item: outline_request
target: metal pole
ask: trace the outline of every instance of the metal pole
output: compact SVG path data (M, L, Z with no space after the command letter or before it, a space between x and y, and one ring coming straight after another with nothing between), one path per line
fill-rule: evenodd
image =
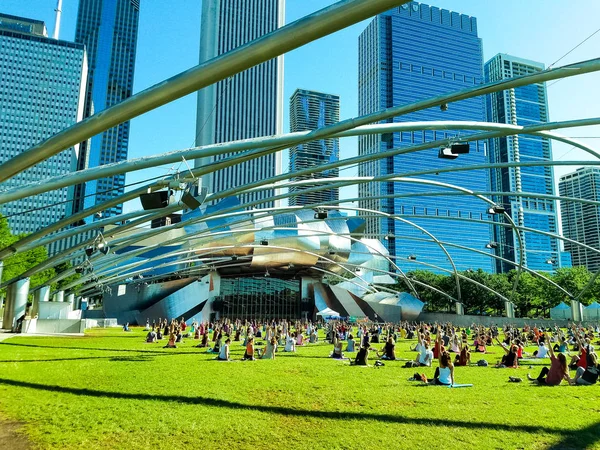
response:
M17 321L25 315L29 290L29 285L30 281L29 278L21 280L8 286L6 302L3 317L3 329L9 329L13 332L17 331Z
M129 160L75 172L68 175L52 177L41 183L35 183L6 190L0 197L0 205L26 197L92 180L180 161L183 155L189 159L198 159L222 154L240 152L258 148L260 153L253 152L256 158L274 149L306 142L306 137L311 131L304 131L278 136L261 137L176 151ZM460 121L414 122L366 125L331 135L331 137L344 137L371 134L389 133L399 131L454 129L493 130L513 130L522 133L538 135L574 145L600 159L600 155L584 143L547 131L565 128L596 125L600 124L600 117L570 121L547 123L530 127L480 122ZM221 167L223 164L232 165L239 161L239 156L221 159L218 167L213 164L209 167L192 169L192 173L197 177ZM351 158L334 163L322 166L323 170L359 162ZM392 156L385 151L385 157ZM478 137L479 141L488 137Z
M409 0L344 0L314 13L276 30L264 36L179 74L131 97L72 126L0 165L0 182L7 180L29 167L89 138L135 117L269 60L301 46L395 7L409 2Z

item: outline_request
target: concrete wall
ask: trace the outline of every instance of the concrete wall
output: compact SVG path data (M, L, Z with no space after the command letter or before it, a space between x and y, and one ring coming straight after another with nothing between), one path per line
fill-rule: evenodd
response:
M42 334L69 333L83 333L85 328L85 321L81 320L59 319L29 319L24 321L23 327L22 329L23 333Z
M557 325L564 328L570 325L571 321L565 320L535 319L517 318L511 319L504 317L468 315L460 315L444 313L421 313L417 319L418 322L425 322L432 323L436 322L441 323L450 322L457 326L464 327L472 325L474 323L480 325L489 326L493 325L502 326L510 324L520 327L526 325L542 327L547 327ZM594 324L598 322L590 322Z

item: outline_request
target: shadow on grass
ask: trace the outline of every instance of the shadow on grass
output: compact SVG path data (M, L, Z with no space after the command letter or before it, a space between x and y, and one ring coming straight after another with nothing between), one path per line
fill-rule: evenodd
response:
M0 346L15 346L19 347L42 348L60 349L69 350L97 351L110 352L120 352L150 354L163 355L167 354L188 355L195 355L202 354L204 349L197 351L186 351L184 352L180 351L174 352L168 351L172 349L165 349L165 351L161 351L156 349L152 350L138 349L103 348L93 347L54 346L48 345L25 344L5 342L0 342ZM159 343L156 344L162 349L164 344L168 341L163 341L163 344ZM151 346L155 344L147 344ZM193 348L192 346L187 348Z
M47 359L18 360L0 360L0 363L29 363L50 362L67 361L90 360L97 360L104 359L110 361L132 361L136 362L153 361L156 355L149 356L141 355L137 357L135 356L108 356L86 357L61 358Z
M333 411L311 410L286 407L255 404L248 404L227 400L199 396L195 397L176 395L161 395L138 393L129 393L95 390L84 388L74 388L0 378L0 384L5 385L51 392L56 392L91 397L130 400L143 400L171 402L222 408L272 413L287 416L306 417L340 421L357 420L372 420L386 423L454 427L482 430L486 429L510 432L524 432L534 434L542 432L561 436L561 441L553 445L550 449L571 448L576 442L577 448L586 448L600 440L600 421L580 430L571 430L535 425L520 425L516 424L464 421L452 419L436 419L416 417L407 417L399 415Z

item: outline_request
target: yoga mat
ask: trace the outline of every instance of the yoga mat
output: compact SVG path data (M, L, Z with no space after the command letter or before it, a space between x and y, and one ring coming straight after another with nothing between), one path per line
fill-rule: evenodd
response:
M455 384L447 386L450 388L458 388L471 387L474 385L472 384Z

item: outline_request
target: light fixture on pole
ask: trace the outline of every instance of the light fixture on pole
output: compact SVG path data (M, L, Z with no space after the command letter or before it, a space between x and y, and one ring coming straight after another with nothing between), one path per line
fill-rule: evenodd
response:
M413 261L417 259L416 255L412 254L408 256L407 259L409 260L413 260Z
M326 211L322 209L317 209L314 215L314 219L320 220L324 220L327 219L328 215L327 211Z
M486 243L485 248L490 249L494 249L498 248L499 244L496 242L491 242L487 244Z
M491 215L498 214L504 214L505 212L505 208L502 206L498 205L494 205L487 210L487 213Z
M440 147L438 154L438 158L443 159L448 159L453 160L459 157L458 156L458 155L453 153L451 148L449 147L442 147L441 149Z

